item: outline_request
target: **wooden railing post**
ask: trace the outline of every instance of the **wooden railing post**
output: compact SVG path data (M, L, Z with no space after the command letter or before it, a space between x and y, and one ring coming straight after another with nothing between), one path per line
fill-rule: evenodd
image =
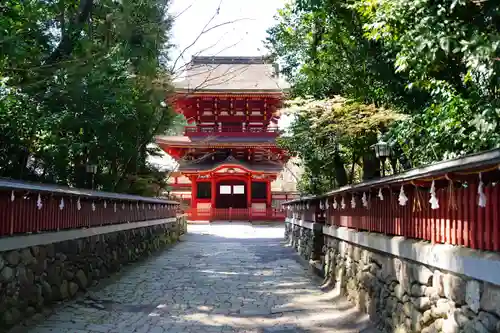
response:
M120 194L41 185L9 180L0 180L0 236L6 236L18 234L58 231L67 229L90 228L119 223L129 223L144 220L172 218L174 210L166 207L179 205L179 203L167 200ZM123 210L121 204L125 204Z

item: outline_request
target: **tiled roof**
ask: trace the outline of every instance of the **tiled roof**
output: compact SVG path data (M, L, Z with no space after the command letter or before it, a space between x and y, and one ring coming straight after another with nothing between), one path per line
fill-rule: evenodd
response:
M219 90L228 91L284 91L289 89L289 84L283 79L279 77L279 71L277 65L273 64L268 58L258 57L194 57L186 69L185 77L183 81L174 82L174 86L178 89L183 90L204 90L215 91Z
M276 143L276 139L273 137L227 137L223 136L201 137L175 136L159 136L156 138L158 144L174 144L190 146L195 144L199 145L208 146L216 144L245 144L249 145L254 144L266 144L273 145Z
M279 172L282 170L283 166L279 163L269 161L265 161L253 163L242 161L232 158L229 160L222 161L215 163L209 160L199 163L194 163L187 161L185 161L179 165L179 171L205 171L212 170L216 168L225 164L235 164L252 171L273 172Z

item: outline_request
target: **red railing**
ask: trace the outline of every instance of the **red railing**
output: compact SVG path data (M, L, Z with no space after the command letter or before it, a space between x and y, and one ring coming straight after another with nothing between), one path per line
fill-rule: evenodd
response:
M466 159L456 160L455 164L449 162L451 167L441 169L437 168L432 172L420 172L413 170L404 174L333 191L327 195L286 202L287 216L331 225L351 228L362 231L367 231L425 240L434 243L445 243L483 250L500 251L500 150L488 152L490 159L485 159L480 163L469 164ZM438 206L432 207L430 202L433 182ZM408 200L404 206L400 204L401 185ZM352 207L353 195L355 205Z
M191 208L187 210L188 220L195 221L272 221L283 220L285 216L285 212L281 209L273 208L262 209L240 208L216 209L208 208Z
M159 219L175 217L179 209L179 203L175 201L129 195L66 188L60 187L26 183L0 179L0 236L47 231L54 231L66 229L84 228L115 224Z
M213 135L236 136L234 137L241 136L255 135L262 136L268 136L273 137L279 134L279 128L261 127L262 126L257 127L249 126L245 128L241 126L203 126L199 126L186 126L184 133L187 136L208 136Z

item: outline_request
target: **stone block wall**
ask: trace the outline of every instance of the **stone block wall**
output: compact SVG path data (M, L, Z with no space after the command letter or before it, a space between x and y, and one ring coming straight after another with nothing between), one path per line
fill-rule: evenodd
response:
M89 287L97 284L100 279L109 277L111 273L119 271L124 265L144 258L178 240L180 235L186 231L186 217L179 217L173 221L134 228L129 228L113 232L99 233L99 228L95 228L95 235L71 239L53 243L21 247L0 252L0 329L12 326L24 319L35 315L39 316L42 311L54 303L72 298L79 292L83 292ZM25 240L32 236L21 236L19 244L25 244ZM42 236L50 237L50 233Z
M314 226L316 224L309 223L310 227L302 227L299 225L290 224L286 223L285 226L285 238L292 247L299 253L301 257L307 260L314 260L319 259L322 250L323 242L323 235L320 229L315 229Z
M322 273L327 281L356 305L361 310L369 314L371 319L382 332L393 332L454 333L458 332L469 333L500 333L500 286L463 275L441 269L366 247L325 234L322 257L323 269ZM305 228L288 222L287 225L289 242L310 244L311 240L303 239L311 236L309 232L298 230Z

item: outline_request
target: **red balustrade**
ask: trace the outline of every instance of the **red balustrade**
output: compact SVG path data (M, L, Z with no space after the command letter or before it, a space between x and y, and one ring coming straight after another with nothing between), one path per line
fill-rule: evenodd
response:
M38 232L80 228L85 228L115 224L168 218L175 217L179 210L179 203L174 201L136 196L94 191L82 190L4 180L0 180L0 236Z
M435 243L443 243L490 251L500 251L500 149L466 158L440 163L423 170L412 170L404 174L396 175L335 190L326 195L290 201L285 204L287 217L319 222L328 225L345 227L361 231L366 231L423 240ZM433 182L435 189L435 196L439 207L432 207L430 202ZM401 185L408 200L403 206L400 202ZM353 197L355 205L351 205ZM445 167L439 168L444 163Z
M246 127L238 126L205 126L201 125L199 126L186 126L185 129L184 135L189 136L207 136L214 135L235 136L233 137L242 136L252 136L252 135L273 137L279 134L279 128L264 127L260 126L258 127L250 126Z
M272 208L259 209L253 208L230 208L226 209L208 208L191 208L187 210L188 220L193 221L281 221L285 218L285 213L282 209Z
M344 195L348 204L345 209L335 209L330 206L326 211L326 224L351 228L361 231L367 231L427 240L436 243L444 243L464 246L477 249L500 251L500 222L499 217L500 204L499 185L489 185L484 188L486 197L486 207L477 206L477 188L473 183L470 187L456 189L453 194L457 203L456 207L451 208L447 189L436 189L436 196L439 202L439 209L431 209L429 201L429 194L421 190L404 190L409 200L405 206L401 206L398 202L397 192L391 195L388 190L383 191L384 201L372 192L368 207L363 207L358 194L356 209L350 206L352 194L348 193ZM420 191L420 199L417 199L416 191Z

